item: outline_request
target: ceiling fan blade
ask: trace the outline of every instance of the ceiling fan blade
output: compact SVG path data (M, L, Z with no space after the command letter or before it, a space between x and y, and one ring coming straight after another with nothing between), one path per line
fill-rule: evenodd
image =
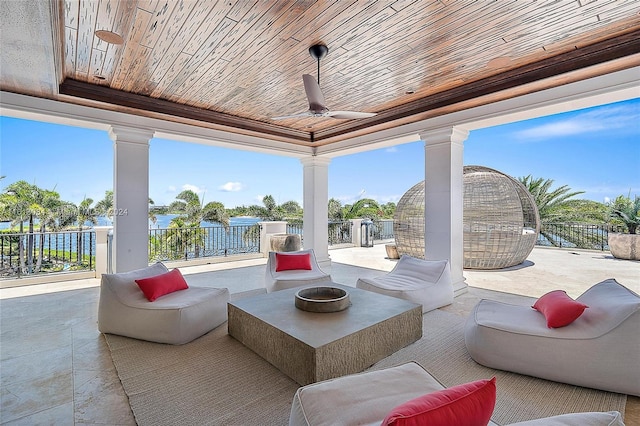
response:
M357 119L371 117L376 115L376 113L359 112L353 111L330 111L325 114L328 116L337 119Z
M325 112L327 109L325 105L325 100L320 88L317 82L314 77L308 74L303 74L303 81L306 94L307 98L309 102L309 110L315 112Z
M296 118L300 118L314 116L312 115L314 114L309 111L304 112L291 115L282 116L274 117L270 118L273 120L278 120Z

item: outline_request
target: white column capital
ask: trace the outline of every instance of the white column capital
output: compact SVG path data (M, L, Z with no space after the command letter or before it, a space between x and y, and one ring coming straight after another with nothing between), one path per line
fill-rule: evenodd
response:
M313 156L310 156L306 157L300 158L300 162L301 162L303 166L327 166L331 163L331 158L325 157Z
M153 138L155 132L150 129L130 127L120 126L111 126L109 130L109 137L115 142L125 141L131 143L135 143L144 144L148 145L150 140Z
M457 127L447 127L445 128L435 129L422 132L419 135L421 140L425 141L425 144L430 145L446 142L447 143L463 143L468 137L469 131L465 129Z

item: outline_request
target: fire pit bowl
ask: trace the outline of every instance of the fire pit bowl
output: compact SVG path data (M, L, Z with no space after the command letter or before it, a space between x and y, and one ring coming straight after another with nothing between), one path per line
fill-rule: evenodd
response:
M311 287L299 290L295 295L295 306L299 309L310 312L323 313L336 312L344 310L350 306L350 302L349 293L342 289L334 287Z

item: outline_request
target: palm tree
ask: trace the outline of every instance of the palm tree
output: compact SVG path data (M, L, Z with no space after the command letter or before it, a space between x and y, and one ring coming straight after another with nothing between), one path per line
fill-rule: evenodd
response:
M328 217L330 221L340 221L344 220L344 214L342 205L340 201L332 198L328 202Z
M228 232L230 221L227 211L222 203L214 201L203 205L204 201L192 190L184 190L176 196L176 200L171 205L173 209L181 212L181 214L171 220L170 227L173 229L171 238L175 239L179 229L189 228L188 232L182 234L180 238L180 244L184 247L192 245L195 247L195 256L199 257L201 246L205 243L204 234L200 227L201 221L220 223Z
M107 217L111 221L113 217L113 190L107 190L103 199L99 201L95 204L95 210L97 211L98 215ZM150 207L148 215L154 225L157 221L157 217ZM152 206L156 203L149 197L149 205Z
M518 178L518 179L528 190L531 194L537 207L541 223L540 234L544 236L553 246L560 246L562 241L568 241L578 245L581 241L575 241L575 236L570 232L570 228L562 225L554 226L551 232L543 226L546 222L548 224L561 221L566 212L566 208L570 205L568 199L576 195L584 193L584 191L573 191L566 185L561 186L553 190L550 189L554 182L552 179L534 178L530 175Z
M627 228L629 234L636 234L636 230L640 224L640 197L636 195L634 199L632 199L630 194L626 197L621 195L616 198L610 206L610 218L618 221L624 224Z
M262 200L264 206L254 205L250 206L249 209L252 215L260 218L265 221L280 221L289 218L298 218L302 216L302 209L298 203L294 201L288 201L280 205L277 204L273 196L269 195L265 195Z
M55 212L60 209L63 203L58 193L52 190L44 190L35 185L22 180L8 185L0 198L0 210L6 215L12 219L12 226L20 225L20 234L24 232L24 222L28 222L29 231L27 236L26 259L25 258L25 247L21 237L18 242L19 263L21 271L34 272L33 257L35 244L34 233L34 226L37 219L40 225L40 249L36 263L35 271L39 270L42 264L44 233L48 225L55 226Z
M202 221L219 223L228 230L230 219L222 203L214 201L203 205L204 200L201 201L199 196L193 190L184 190L176 196L176 200L170 205L182 213L180 217L188 224L197 223L198 227ZM176 219L175 217L172 221Z
M536 204L541 222L552 222L560 217L558 213L559 208L570 198L576 195L584 193L584 191L577 191L571 192L571 189L566 185L561 186L551 191L554 180L541 178L535 179L530 175L518 178L518 180L526 187L533 197Z
M96 209L99 215L105 216L111 220L113 216L113 190L105 190L105 196L102 200L98 201L95 205L95 209Z
M381 216L382 211L379 205L375 200L366 198L367 199L361 199L357 201L352 205L345 205L343 214L345 219L364 218L368 218L373 220Z
M294 222L300 222L302 217L303 211L302 207L296 201L287 201L279 206L272 195L267 195L262 198L263 206L256 205L252 205L247 208L251 215L259 218L263 221L277 221L290 220ZM243 239L246 241L258 240L260 233L260 225L256 223L248 228L243 234Z

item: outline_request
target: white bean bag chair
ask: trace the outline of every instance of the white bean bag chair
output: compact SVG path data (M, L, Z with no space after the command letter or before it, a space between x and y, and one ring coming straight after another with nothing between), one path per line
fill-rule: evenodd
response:
M394 367L345 376L304 386L298 389L293 398L289 422L289 426L344 426L349 425L378 426L394 408L408 401L446 388L442 385L418 364L411 362ZM512 426L624 426L621 414L617 412L594 412L569 414L516 423ZM493 421L488 425L497 426Z
M373 278L358 278L356 287L362 289L410 301L421 305L424 313L453 303L454 293L450 271L450 263L446 260L435 261L420 259L403 254L391 272L382 276Z
M488 300L481 300L474 308L465 325L465 343L471 357L477 362L488 367L514 372L559 382L620 393L640 396L640 297L613 279L608 279L593 286L575 300L589 306L577 319L567 326L559 328L548 328L544 315L529 306L519 306Z
M148 267L130 272L102 275L98 315L98 328L100 332L113 334L160 343L183 344L191 341L227 321L227 303L229 299L229 291L225 288L192 287L165 295L150 303L136 283L136 279L152 277L167 273L168 269L160 262Z
M313 285L323 283L331 282L331 276L323 271L318 264L313 249L307 249L294 252L287 252L283 253L275 252L269 252L266 268L265 277L265 285L267 292L271 292L308 285ZM277 255L292 256L299 256L308 257L311 269L290 269L278 271Z

